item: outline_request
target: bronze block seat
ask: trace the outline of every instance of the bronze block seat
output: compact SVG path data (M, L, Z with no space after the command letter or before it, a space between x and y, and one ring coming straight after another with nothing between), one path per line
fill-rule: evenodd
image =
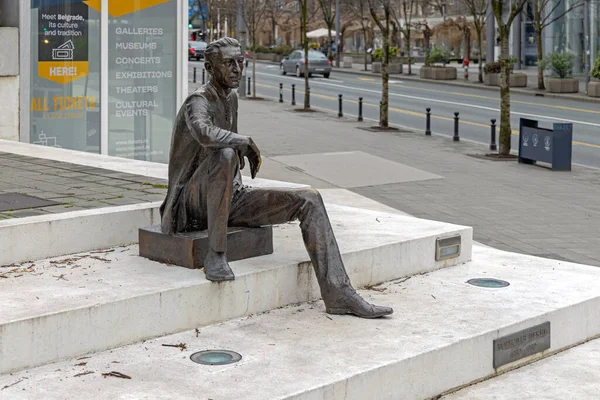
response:
M170 235L162 233L160 225L153 225L139 229L139 255L155 261L194 269L202 267L209 247L208 231L204 231L181 233ZM271 226L256 228L228 228L227 237L228 248L227 259L233 261L271 254L273 253L273 234Z

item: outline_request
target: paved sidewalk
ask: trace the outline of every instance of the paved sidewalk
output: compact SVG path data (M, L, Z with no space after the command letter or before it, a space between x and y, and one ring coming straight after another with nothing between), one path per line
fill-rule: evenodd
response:
M166 181L147 177L67 163L0 152L0 193L19 193L59 203L51 206L20 209L8 209L0 213L0 219L17 218L113 206L133 204L163 200L166 194Z
M245 101L240 102L240 133L250 135L255 139L265 158L259 177L310 184L317 188L339 187L340 177L362 183L360 187L347 184L343 187L417 217L473 226L475 240L499 249L600 266L600 202L600 171L574 165L572 172L557 172L538 166L523 165L513 161L490 161L470 156L486 153L486 146L464 141L456 143L443 136L425 137L422 133L398 132L372 132L357 128L374 124L369 122L359 123L347 118L341 119L323 112L295 113L289 105L268 101ZM293 158L280 156L357 151L355 163L344 164L337 155L323 156L331 159L327 173L320 171L306 157L304 166ZM397 178L397 170L416 176L422 173L436 174L442 179L419 179ZM370 164L374 159L365 157L363 152L398 164L381 173L381 163ZM395 183L364 185L365 180L378 181L388 179L400 181ZM417 169L411 173L409 167Z

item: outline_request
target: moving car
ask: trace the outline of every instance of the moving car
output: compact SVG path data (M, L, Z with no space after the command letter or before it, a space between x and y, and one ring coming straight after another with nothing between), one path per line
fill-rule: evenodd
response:
M188 58L190 60L194 59L199 60L204 58L204 53L206 49L207 45L205 42L199 41L189 41L189 45Z
M288 73L294 73L299 77L304 75L305 67L305 58L303 50L295 50L288 56L283 59L280 65L281 74L285 75ZM308 57L309 77L313 74L322 74L325 78L329 78L332 68L331 63L323 53L313 50L309 50Z

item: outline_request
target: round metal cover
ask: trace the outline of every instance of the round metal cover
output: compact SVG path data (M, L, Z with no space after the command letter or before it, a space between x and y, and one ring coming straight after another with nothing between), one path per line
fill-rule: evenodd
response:
M242 355L234 351L224 350L207 350L203 351L197 352L190 356L190 358L193 362L205 365L224 365L233 363L237 362L242 359Z
M476 279L471 279L466 282L470 284L479 287L494 288L500 288L504 287L509 286L509 282L504 281L502 280L490 278L474 278Z

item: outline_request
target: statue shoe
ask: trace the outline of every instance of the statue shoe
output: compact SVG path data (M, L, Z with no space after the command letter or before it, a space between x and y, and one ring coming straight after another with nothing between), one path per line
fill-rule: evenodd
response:
M207 279L213 282L230 281L235 280L235 276L233 272L229 266L223 267L224 266L214 267L216 266L210 267L205 265L204 270L206 278Z
M207 279L214 282L229 281L234 280L235 276L228 263L225 253L209 252L205 259L204 265L204 269L205 275Z
M393 309L389 307L373 305L364 300L356 291L355 293L345 298L345 299L336 301L333 307L326 306L326 313L339 315L352 314L361 318L377 318L388 315L393 314Z

